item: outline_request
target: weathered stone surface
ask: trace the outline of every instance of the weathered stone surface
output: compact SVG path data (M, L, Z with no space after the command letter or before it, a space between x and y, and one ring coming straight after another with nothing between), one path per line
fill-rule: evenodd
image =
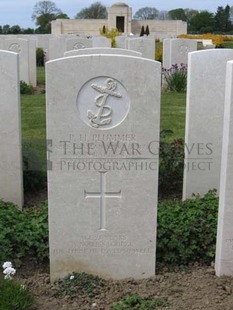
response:
M227 61L233 59L233 50L229 49L216 49L194 52L189 54L188 69L188 83L187 92L186 115L185 144L186 142L185 155L185 161L183 193L183 199L191 198L193 193L203 195L213 188L219 190L221 157L222 148L224 104L225 96L225 85L226 65Z
M102 277L120 279L129 277L143 278L155 275L156 225L156 210L157 200L160 105L161 70L159 63L148 59L118 55L87 55L60 59L47 63L47 138L51 140L53 147L49 154L50 168L48 175L49 192L50 266L52 281L74 271L85 271Z
M181 64L187 64L188 62L188 53L193 52L197 50L197 42L196 40L188 39L166 39L162 42L164 42L163 49L163 67L165 68L169 68L173 65L176 64L180 65Z
M229 276L233 276L233 202L233 86L233 61L229 61L227 64L226 85L226 91L223 124L224 122L223 135L222 160L221 165L220 194L218 222L217 244L216 251L215 269L218 276L226 275Z
M4 49L9 51L18 53L19 55L19 61L20 75L20 79L28 84L30 83L29 74L29 44L28 40L23 39L11 38L9 39L5 39L4 44L5 44L5 48Z
M130 38L126 39L127 45L129 50L132 50L137 51L142 53L142 57L144 57L150 59L155 59L155 40L151 38L140 37L138 38Z
M19 55L15 53L6 51L0 51L0 94L1 98L0 105L0 146L1 144L0 153L0 199L14 203L20 208L23 206L23 184L22 163L21 140L20 108L19 85Z
M138 57L140 57L143 55L139 52L138 52L130 50L115 48L86 48L84 49L74 50L66 52L64 54L65 57L73 56L78 55L98 54L111 54L126 55Z

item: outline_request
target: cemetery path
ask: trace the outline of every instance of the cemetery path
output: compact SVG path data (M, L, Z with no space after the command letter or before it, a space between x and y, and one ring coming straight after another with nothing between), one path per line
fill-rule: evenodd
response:
M78 291L75 297L64 296L60 297L53 297L58 287L57 285L51 285L49 281L49 276L48 267L43 268L26 266L20 269L17 276L17 280L27 285L35 297L36 303L30 310L59 310L63 309L68 310L86 310L95 309L110 310L112 304L118 302L120 299L129 294L137 294L143 297L156 297L167 300L170 305L165 308L159 307L155 308L159 310L165 309L174 310L200 309L207 310L233 310L233 278L227 277L223 277L219 278L215 276L213 267L204 267L197 266L189 268L185 271L167 272L165 271L149 279L141 280L128 279L123 281L104 281L100 293L93 298L90 298L86 295Z

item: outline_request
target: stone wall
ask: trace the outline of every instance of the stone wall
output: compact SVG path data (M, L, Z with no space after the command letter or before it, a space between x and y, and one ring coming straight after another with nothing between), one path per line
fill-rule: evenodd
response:
M187 23L182 21L176 20L132 20L131 27L131 32L134 34L139 34L141 30L142 24L144 27L149 26L150 33L155 35L157 38L161 39L169 37L175 37L180 34L187 34ZM106 28L108 25L108 20L92 20L84 19L80 20L76 19L72 20L68 19L59 19L52 22L52 34L76 34L95 35L99 35L99 29L102 29L105 24Z
M132 33L136 34L140 34L141 28L143 25L145 29L148 24L149 28L150 34L154 34L156 37L161 39L169 37L175 37L178 35L187 33L187 23L180 20L133 20L132 23Z
M108 25L108 20L102 19L76 19L72 20L68 19L58 19L54 21L52 21L51 28L52 28L51 33L54 34L77 34L94 35L98 35L100 34L99 29L102 29L105 24L106 28Z

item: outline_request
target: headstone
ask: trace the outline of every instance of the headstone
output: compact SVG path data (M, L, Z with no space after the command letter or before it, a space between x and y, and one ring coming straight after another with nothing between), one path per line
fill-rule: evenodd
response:
M34 87L36 87L37 83L37 74L36 57L36 40L32 39L29 39L29 74L29 84L33 86Z
M87 272L106 278L120 279L129 277L142 278L153 276L155 271L156 215L158 176L158 163L161 75L160 63L143 58L118 55L87 55L69 57L48 62L46 70L47 93L47 137L53 146L50 155L50 165L51 169L48 173L49 195L50 261L51 281L61 278L72 272Z
M55 59L62 58L66 50L66 38L64 37L60 37L62 38L53 38L49 40L49 60L53 60Z
M172 65L176 64L180 65L181 64L187 64L188 60L188 53L193 52L197 50L197 42L196 40L188 39L166 39L162 42L164 42L163 51L163 67L169 69L167 68L171 68Z
M75 50L77 50L87 48L91 48L92 46L92 39L82 38L76 37L78 38L70 38L66 39L66 51Z
M171 67L171 39L169 38L167 38L163 40L163 58L162 56L163 62L163 68L166 68L167 69Z
M128 49L131 50L137 51L142 53L142 56L149 59L155 59L155 40L151 38L148 38L141 37L137 38L129 38L126 40L127 42Z
M93 44L91 45L94 47L110 47L111 49L111 39L106 38L106 37L101 36L99 37L93 37L92 40Z
M14 203L21 209L23 205L23 185L22 162L21 140L20 109L19 84L19 55L15 53L1 50L0 53L0 93L1 97L0 106L0 146L1 144L0 153L0 199Z
M226 95L224 117L223 141L220 185L218 225L215 268L217 276L233 276L233 202L233 61L229 61L227 64L226 87Z
M115 38L116 44L116 48L126 49L127 48L126 43L126 38L127 40L128 36L118 36Z
M142 57L142 54L139 52L134 51L130 50L115 48L84 48L86 49L75 50L69 51L64 53L65 58L66 57L78 55L98 54L111 54L126 55L138 57Z
M203 195L213 188L219 190L222 143L223 115L224 111L226 62L233 58L233 49L216 49L214 50L207 50L190 53L188 63L188 81L186 106L185 151L185 162L183 192L183 199L191 198L193 193Z
M30 83L29 74L29 44L28 40L23 39L11 38L9 39L5 39L5 50L18 53L19 55L20 75L20 79L28 84Z

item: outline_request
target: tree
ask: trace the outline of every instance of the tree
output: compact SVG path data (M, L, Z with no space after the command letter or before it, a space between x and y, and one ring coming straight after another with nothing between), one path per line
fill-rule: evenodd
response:
M134 19L143 20L153 20L157 18L159 11L155 8L149 7L145 7L140 9L135 13L134 18Z
M9 34L10 32L10 25L6 24L7 25L3 25L2 32L2 34Z
M199 33L213 32L214 28L214 15L211 13L207 11L201 11L190 20L190 32Z
M172 20L179 20L186 21L187 19L185 12L186 11L182 8L178 8L178 9L171 10L168 12Z
M51 1L39 1L34 7L32 16L32 20L35 21L36 25L39 26L36 30L37 33L50 33L51 31L51 21L56 19L58 15L60 17L62 13L63 14L61 10L57 8L55 3Z
M199 14L199 11L197 10L195 10L187 8L185 9L184 10L186 16L186 20L188 29L188 32L190 27L190 22L192 18L198 14Z
M231 20L230 19L230 6L228 5L224 8L221 6L218 7L217 10L216 14L214 18L215 22L215 31L223 32L227 32L231 30L232 28Z
M141 29L140 33L140 37L144 36L145 32L144 26L142 26Z
M162 10L164 11L159 11L158 14L157 18L160 20L169 20L170 19L170 15L169 15L168 11Z
M146 27L145 34L148 36L150 33L148 24Z
M10 29L10 33L13 34L18 34L22 33L22 31L19 25L13 25Z
M104 6L99 2L95 2L90 6L81 10L80 12L76 14L75 19L106 19L107 17L107 10L105 6Z
M32 28L25 28L27 29L22 29L23 34L34 34L35 32L36 31Z

